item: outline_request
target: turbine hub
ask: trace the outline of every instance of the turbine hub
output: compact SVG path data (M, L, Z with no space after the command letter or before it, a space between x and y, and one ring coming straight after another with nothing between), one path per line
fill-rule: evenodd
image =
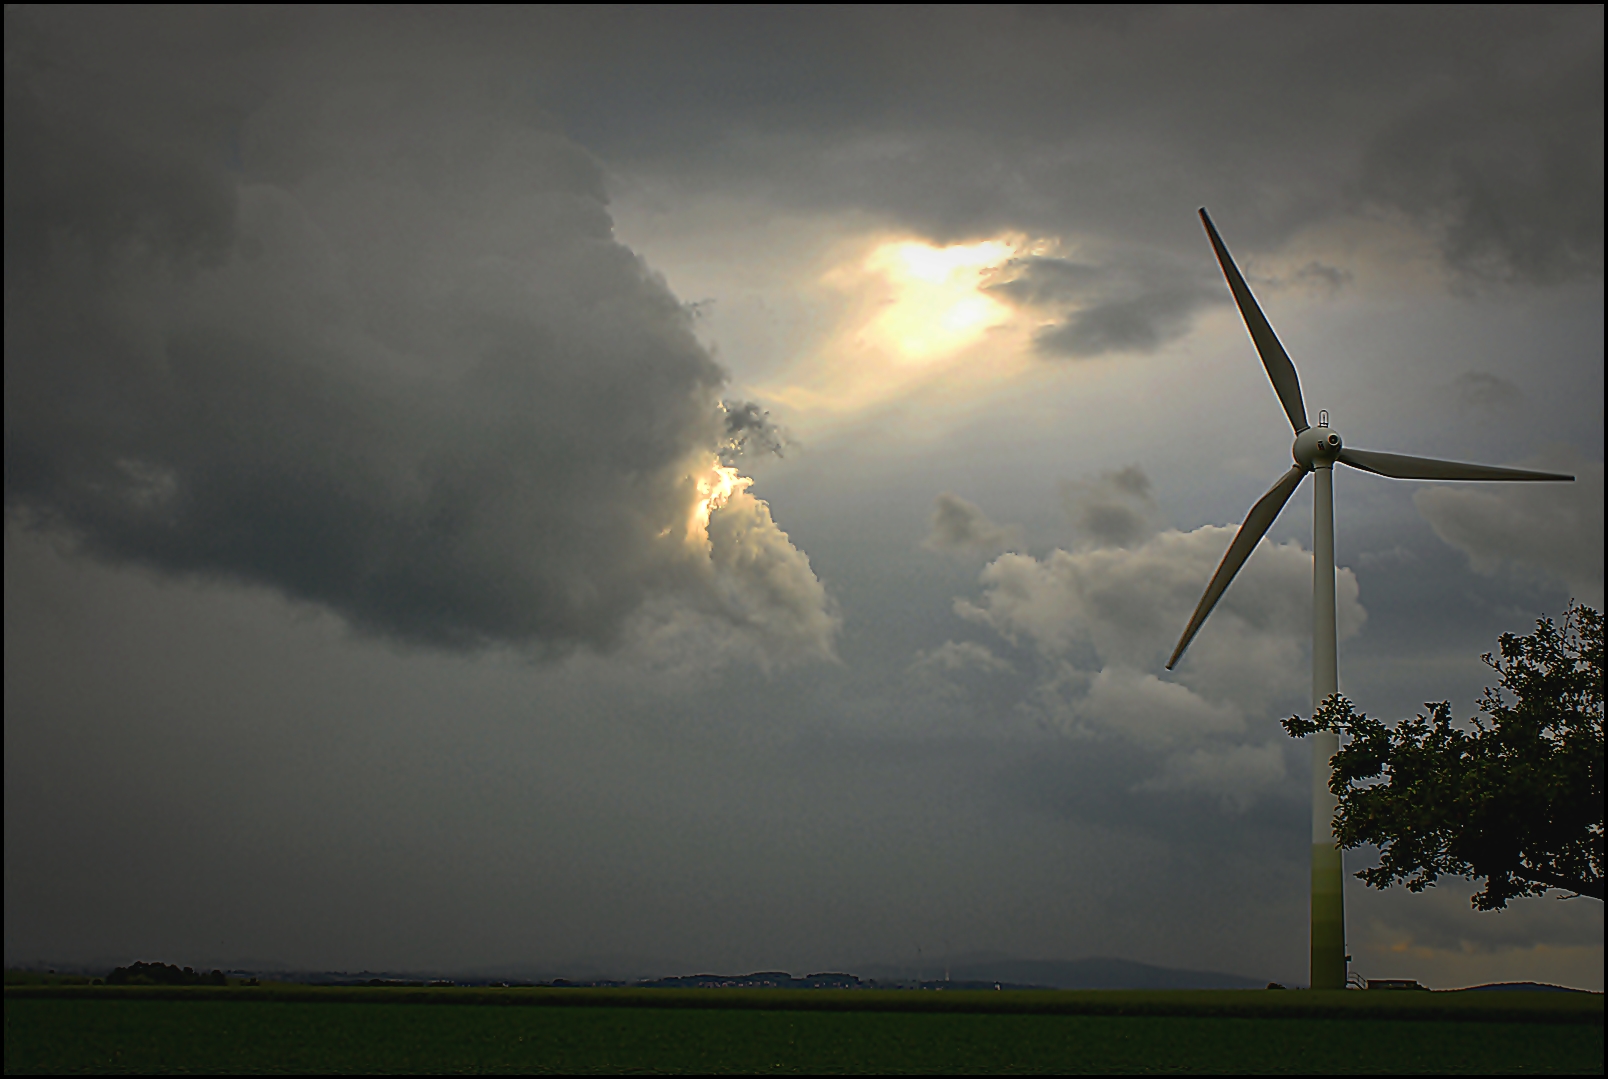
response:
M1328 467L1336 460L1343 446L1342 440L1339 434L1326 426L1308 427L1296 437L1292 450L1294 461L1309 471L1317 467Z

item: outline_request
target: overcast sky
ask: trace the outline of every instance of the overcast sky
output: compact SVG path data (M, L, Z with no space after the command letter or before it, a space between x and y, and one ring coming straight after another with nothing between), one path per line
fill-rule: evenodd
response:
M1300 371L1309 415L1325 409L1351 446L1573 472L1574 485L1417 484L1342 470L1336 481L1341 687L1367 713L1399 720L1442 698L1471 716L1497 636L1603 596L1603 17L1601 8L986 9L16 9L5 11L5 959L637 974L857 968L987 954L1039 960L1105 956L1301 983L1307 978L1309 756L1277 723L1309 705L1311 484L1302 487L1177 668L1161 668L1244 511L1288 467L1290 433L1195 214L1206 205ZM1443 986L1530 979L1602 989L1602 904L1551 897L1476 915L1463 880L1414 896L1348 882L1353 968Z

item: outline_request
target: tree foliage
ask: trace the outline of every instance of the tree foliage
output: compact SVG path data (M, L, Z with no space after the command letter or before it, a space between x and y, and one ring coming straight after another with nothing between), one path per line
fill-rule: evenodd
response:
M198 972L187 966L181 969L177 966L160 963L135 962L129 966L115 968L105 979L108 985L227 985L227 979L221 971L215 969L209 973Z
M1309 720L1293 715L1283 726L1295 737L1326 729L1341 733L1343 746L1332 759L1331 789L1339 799L1334 825L1342 848L1373 844L1381 850L1381 865L1356 874L1372 887L1385 888L1399 882L1415 893L1434 884L1442 873L1485 879L1484 890L1471 897L1475 909L1502 909L1512 897L1540 895L1554 887L1603 900L1604 814L1604 706L1602 614L1572 602L1558 626L1543 617L1532 635L1502 634L1497 651L1482 658L1496 672L1498 685L1485 690L1469 729L1454 723L1450 703L1426 704L1427 713L1391 727L1356 712L1344 696L1331 696Z

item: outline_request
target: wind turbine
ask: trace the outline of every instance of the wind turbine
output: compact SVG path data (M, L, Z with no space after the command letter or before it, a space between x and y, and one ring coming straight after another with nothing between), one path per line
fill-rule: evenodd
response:
M1508 481L1572 481L1574 476L1424 458L1348 447L1328 423L1327 412L1320 413L1318 427L1309 426L1296 371L1203 207L1199 212L1223 272L1278 397L1295 431L1292 466L1251 508L1211 580L1166 667L1172 670L1226 589L1306 475L1315 475L1312 694L1313 711L1338 691L1333 510L1333 468L1337 462L1378 475L1400 479ZM1332 758L1340 747L1337 733L1323 731L1309 736L1312 742L1311 985L1314 989L1344 989L1348 977L1344 929L1342 856L1331 826L1338 799L1329 790Z

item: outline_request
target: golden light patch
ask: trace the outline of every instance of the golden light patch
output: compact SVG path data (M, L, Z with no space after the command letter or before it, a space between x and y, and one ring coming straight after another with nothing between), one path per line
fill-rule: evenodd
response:
M1022 325L1012 308L989 295L986 288L1012 258L1040 249L1021 237L1005 236L941 247L909 237L879 238L850 252L820 278L821 284L836 297L843 314L838 330L790 371L786 383L760 388L761 395L798 413L839 414L862 411L900 397L917 394L961 397L975 390L981 382L999 381L1027 363L1029 327Z
M735 493L745 490L753 484L753 479L740 474L737 468L721 464L719 458L712 454L695 465L687 477L694 484L695 496L688 514L685 529L685 541L696 548L707 550L709 542L709 527L711 513L725 505ZM669 537L675 526L668 526L658 533L660 538Z
M917 241L888 242L874 249L863 265L866 272L882 276L891 290L892 298L863 331L867 340L888 350L897 359L920 362L950 354L975 341L992 326L1002 323L1010 314L1006 308L980 290L986 274L1007 262L1015 252L1015 246L1007 241L997 240L939 248Z
M708 468L693 477L698 495L688 522L688 537L690 541L707 543L710 512L722 507L734 493L752 485L752 478L741 476L736 468L721 465L717 459L711 458Z

